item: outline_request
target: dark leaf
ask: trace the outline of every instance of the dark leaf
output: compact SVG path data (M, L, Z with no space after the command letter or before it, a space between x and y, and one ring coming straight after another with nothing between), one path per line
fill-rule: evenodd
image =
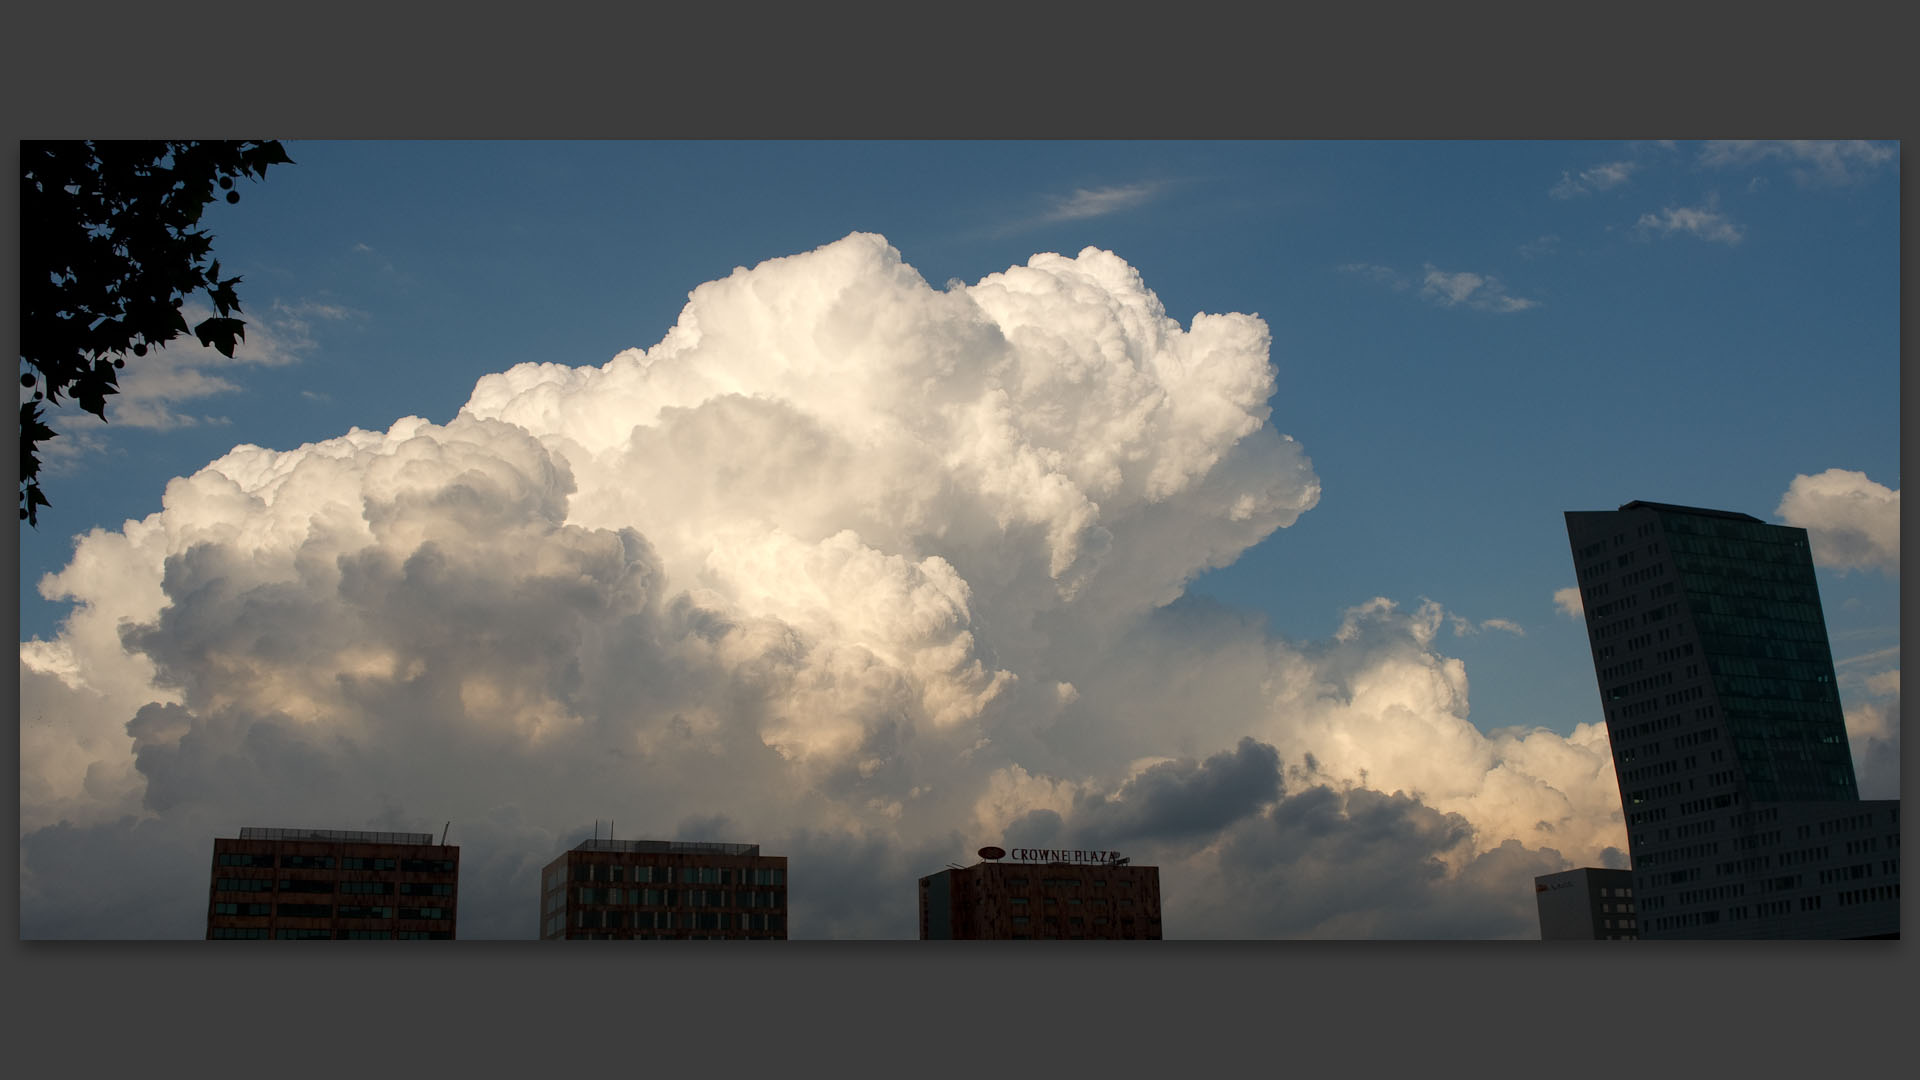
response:
M193 329L203 346L212 346L229 358L233 356L236 343L244 339L244 322L237 319L216 317L205 320Z

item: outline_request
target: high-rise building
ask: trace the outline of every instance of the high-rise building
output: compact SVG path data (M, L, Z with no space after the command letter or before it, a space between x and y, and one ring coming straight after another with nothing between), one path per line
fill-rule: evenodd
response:
M1534 879L1542 940L1637 940L1639 935L1632 885L1633 877L1631 870L1589 867L1539 876Z
M919 879L920 933L921 940L1162 939L1158 867L1132 865L1116 853L1066 850L1014 849L1014 863L998 862L1006 853L997 847L981 848L982 861L970 867L953 867Z
M787 937L787 857L760 855L760 845L666 841L591 839L562 854L544 868L541 881L541 939L553 940L783 940Z
M1859 798L1806 531L1736 513L1635 500L1615 510L1565 514L1627 827L1641 938L1845 938L1898 936L1899 802Z
M459 846L434 843L434 834L243 827L238 838L215 838L206 938L302 940L340 939L454 939L456 926Z

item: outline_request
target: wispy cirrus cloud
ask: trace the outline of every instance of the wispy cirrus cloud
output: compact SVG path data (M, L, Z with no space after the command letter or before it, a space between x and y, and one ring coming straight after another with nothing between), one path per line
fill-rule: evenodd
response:
M1511 313L1539 306L1537 301L1508 294L1500 281L1492 276L1463 271L1447 272L1425 263L1420 295L1445 307L1465 306L1473 309L1502 313Z
M1080 220L1104 216L1144 205L1160 193L1166 185L1160 182L1144 182L1122 186L1111 186L1092 189L1077 189L1070 195L1052 197L1053 206L1041 219L1046 222Z
M118 392L106 399L111 428L102 429L76 409L59 409L48 418L60 437L42 444L43 470L66 474L84 467L88 460L112 449L111 430L125 428L159 431L226 425L230 420L198 411L205 399L242 390L242 372L249 368L283 367L303 361L317 346L315 324L364 318L362 313L342 306L312 301L289 303L278 300L263 312L244 311L245 335L231 358L201 343L189 333L128 363L118 376ZM191 327L216 313L200 300L183 303L181 313Z
M1898 163L1897 145L1861 140L1786 140L1780 141L1726 140L1708 142L1701 150L1698 160L1701 165L1712 168L1751 166L1768 160L1780 160L1791 164L1790 174L1803 186L1840 186L1860 181L1881 168Z
M1680 233L1696 236L1709 242L1737 246L1744 237L1744 226L1737 224L1718 211L1718 195L1709 197L1705 205L1696 207L1664 207L1659 214L1644 213L1634 225L1634 234L1643 239L1655 234L1664 236Z
M1540 302L1508 294L1503 284L1496 277L1468 272L1445 272L1428 263L1423 266L1419 295L1443 307L1459 306L1500 313L1515 312L1538 306ZM1336 271L1362 277L1396 291L1404 291L1412 287L1414 280L1392 267L1356 261L1336 267Z
M1549 196L1558 199L1568 199L1588 195L1598 191L1605 191L1626 183L1639 166L1635 162L1623 160L1593 166L1578 173L1563 172L1561 181L1549 190Z
M348 320L361 317L359 311L311 300L291 304L276 301L263 315L247 315L245 336L230 359L186 334L127 367L120 383L120 393L109 399L112 422L126 427L165 430L225 422L183 411L184 404L240 388L224 373L247 367L280 367L298 363L317 346L313 333L315 322ZM191 326L213 315L212 310L196 300L182 306L182 313Z
M1459 637L1469 636L1483 631L1496 630L1522 637L1526 636L1526 631L1520 624L1508 619L1496 617L1483 620L1476 624L1471 620L1456 614L1448 613L1447 617L1454 636Z

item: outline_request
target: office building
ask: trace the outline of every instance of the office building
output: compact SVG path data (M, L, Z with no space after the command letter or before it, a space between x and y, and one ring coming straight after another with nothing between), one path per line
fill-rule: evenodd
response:
M761 855L759 845L667 841L591 839L562 854L544 868L541 880L541 939L551 940L785 940L787 935L787 857Z
M1158 867L1132 865L1116 853L1064 850L1014 849L1014 862L999 861L1006 854L998 847L981 848L982 861L970 867L952 867L919 879L920 935L921 940L1158 939L1162 937Z
M456 937L459 846L434 842L434 834L243 827L238 838L215 838L207 934L209 940L248 939L301 940L345 939L392 940L450 940Z
M1579 868L1534 878L1542 940L1638 940L1638 929L1630 869Z
M1736 513L1638 501L1613 510L1565 514L1627 827L1641 938L1853 938L1898 936L1899 802L1860 800L1806 532Z

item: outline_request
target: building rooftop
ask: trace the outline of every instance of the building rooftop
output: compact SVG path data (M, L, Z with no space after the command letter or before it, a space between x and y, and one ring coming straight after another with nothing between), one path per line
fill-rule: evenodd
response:
M581 841L572 851L587 851L655 853L712 854L755 856L760 855L760 845L675 841L641 840L620 841L609 839L590 839Z
M300 840L421 845L434 845L434 836L430 833L416 833L333 830L242 827L239 840Z
M1618 507L1622 511L1640 509L1647 509L1761 524L1767 523L1748 514L1735 512L1640 500L1636 500Z

